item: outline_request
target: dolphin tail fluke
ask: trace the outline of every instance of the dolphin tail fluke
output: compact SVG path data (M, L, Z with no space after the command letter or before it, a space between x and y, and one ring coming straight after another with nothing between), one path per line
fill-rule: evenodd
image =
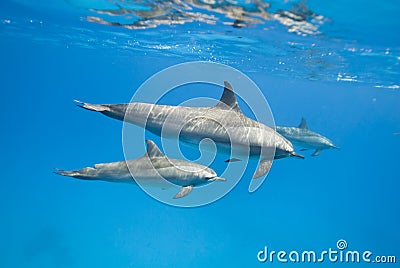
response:
M54 173L62 176L72 177L77 179L86 180L94 180L98 179L94 176L91 176L88 172L88 171L93 168L85 168L78 170L76 170L68 171L56 168L55 167L56 172L55 170Z
M99 104L93 104L82 102L78 100L74 100L75 103L77 103L77 107L78 106L85 109L93 111L102 112L106 111L108 109L107 106Z
M56 167L54 173L60 175L65 176L69 176L71 177L77 174L76 173L75 171L68 171L57 168Z
M254 179L258 178L268 173L270 169L272 166L272 160L261 160L257 169L253 176L253 180Z
M176 199L181 198L187 196L193 189L193 185L191 185L187 186L181 187L180 191L172 198Z

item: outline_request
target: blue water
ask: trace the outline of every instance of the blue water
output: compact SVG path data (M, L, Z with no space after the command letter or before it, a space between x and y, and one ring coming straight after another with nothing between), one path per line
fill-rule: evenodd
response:
M397 264L352 264L358 267L397 267L400 260L399 176L400 120L400 43L398 14L400 7L396 1L309 1L304 3L317 15L306 17L301 26L315 26L314 31L294 30L276 17L240 28L231 26L233 19L196 6L193 12L216 16L214 24L198 21L171 25L171 21L153 28L133 29L121 27L123 23L138 20L137 16L109 16L93 9L119 9L110 1L44 1L9 0L0 2L0 60L1 116L0 147L2 152L0 194L0 267L273 267L283 265L294 267L310 267L308 263L259 262L256 254L266 246L272 250L314 250L320 252L335 247L338 239L346 239L349 250L370 251L375 255L397 256ZM187 209L164 205L145 194L139 187L101 182L85 182L52 174L54 168L75 169L99 163L122 160L121 122L76 108L71 100L78 99L99 103L127 103L136 89L153 74L175 63L202 60L227 64L240 70L256 82L266 96L278 125L298 126L302 115L306 118L311 129L329 137L342 150L326 150L317 157L310 157L310 152L305 152L306 160L284 159L276 161L264 184L252 195L247 190L253 170L248 170L239 183L229 194L216 202L203 207ZM271 1L270 13L275 15L278 9L289 11L296 1ZM127 1L119 3L128 9L149 10L148 6ZM315 266L325 267L352 266L347 263L325 261ZM121 22L119 27L89 21L89 17L101 18L105 21ZM139 155L144 152L144 148L137 148Z

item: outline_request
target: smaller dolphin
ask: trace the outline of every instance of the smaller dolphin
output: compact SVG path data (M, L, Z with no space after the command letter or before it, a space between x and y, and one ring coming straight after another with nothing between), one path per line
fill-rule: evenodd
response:
M147 151L145 155L139 158L130 160L109 163L97 164L92 167L86 167L79 170L67 171L59 169L56 173L63 176L67 176L85 180L98 180L112 182L117 182L135 184L137 179L142 184L149 186L165 186L163 179L181 187L180 191L174 196L174 199L180 198L189 194L195 186L209 183L213 181L226 181L226 179L218 177L215 171L205 166L187 161L168 158L161 152L154 142L150 140L146 140L147 147ZM135 180L131 177L134 176Z
M276 126L276 131L294 144L303 148L302 151L309 149L315 150L312 156L318 156L322 150L331 148L340 149L340 148L335 146L332 141L325 137L317 133L310 130L305 119L303 117L300 124L298 127L288 127Z

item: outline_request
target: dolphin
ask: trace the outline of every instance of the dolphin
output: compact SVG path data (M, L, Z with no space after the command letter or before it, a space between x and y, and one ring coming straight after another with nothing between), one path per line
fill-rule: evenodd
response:
M303 117L300 124L298 127L288 127L276 126L276 131L292 142L292 143L301 147L303 151L309 149L315 150L312 156L319 156L322 150L332 148L339 149L339 147L335 146L332 141L325 137L317 133L310 130L305 119Z
M224 90L222 96L217 104L212 107L197 107L173 106L153 104L134 102L126 104L92 104L84 102L76 101L80 107L89 110L99 112L109 117L116 119L125 121L145 128L149 131L159 136L172 138L179 130L179 140L187 144L198 145L201 140L208 138L212 140L222 152L235 152L243 156L260 157L260 163L256 171L253 176L253 179L265 175L271 167L273 159L278 159L293 156L303 158L303 156L296 153L291 142L278 133L273 129L244 115L239 106L233 88L229 82L224 81ZM238 160L235 157L232 162Z
M123 183L136 184L137 179L141 185L165 187L165 183L164 179L172 183L181 187L179 192L173 197L174 199L181 198L188 195L192 191L195 186L206 184L215 181L226 181L226 179L218 177L215 171L205 166L187 161L170 158L167 158L160 150L154 142L150 140L146 140L147 148L145 155L139 158L125 161L97 164L92 167L87 167L77 170L70 171L58 170L56 173L63 176L67 176L85 180L97 180L111 182L118 182ZM135 179L132 178L132 174Z

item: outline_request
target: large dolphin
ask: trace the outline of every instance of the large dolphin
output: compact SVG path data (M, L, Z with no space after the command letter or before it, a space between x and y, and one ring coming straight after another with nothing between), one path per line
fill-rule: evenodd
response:
M318 156L322 150L332 148L339 149L339 147L336 147L331 140L317 133L310 130L305 119L303 117L300 124L298 127L287 127L277 126L276 131L285 137L289 140L294 144L298 146L303 148L302 150L310 149L315 150L312 156Z
M136 159L109 163L97 164L92 167L86 167L79 170L70 171L58 170L56 173L60 175L73 177L78 179L87 180L98 180L112 182L117 182L135 184L137 179L141 185L159 187L165 187L165 183L164 179L176 185L182 186L180 190L174 197L175 199L183 197L189 194L195 186L209 183L213 181L226 181L226 179L218 177L215 171L205 166L182 160L167 158L151 140L146 140L147 146L147 151L145 155ZM134 176L135 180L131 177Z
M179 140L191 144L198 144L203 139L208 138L214 141L218 148L226 149L225 152L235 150L235 153L242 153L251 157L260 157L260 164L252 178L257 178L266 174L271 167L273 159L295 156L302 158L304 157L294 152L292 144L273 129L244 115L238 105L234 91L229 82L225 81L223 94L219 102L213 107L193 107L161 105L135 102L127 104L93 104L76 101L80 107L90 110L100 112L105 115L116 119L121 120L143 127L159 136L168 137L173 137L179 130Z

